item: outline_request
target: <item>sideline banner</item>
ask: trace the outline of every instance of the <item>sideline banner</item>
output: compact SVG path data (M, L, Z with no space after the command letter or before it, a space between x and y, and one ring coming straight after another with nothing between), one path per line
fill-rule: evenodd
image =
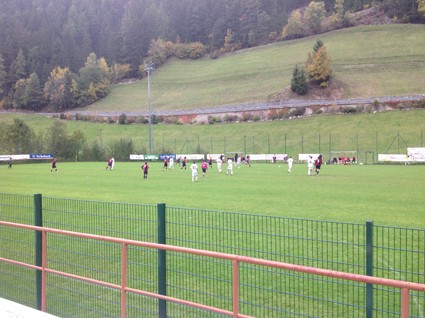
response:
M130 154L130 160L144 160L144 155L132 154Z
M145 154L146 155L140 154L130 154L130 160L148 160L150 161L159 160L160 156L161 155L155 154L149 154L151 155Z
M0 161L7 161L11 159L14 160L20 160L39 159L53 159L55 155L51 154L19 154L17 155L0 155Z
M164 160L165 158L169 158L167 159L174 158L172 159L176 160L176 154L161 154L160 157L161 160Z
M418 148L407 148L407 156L408 156L410 161L423 162L425 162L425 149L424 147L420 147Z
M52 154L30 154L30 159L53 159L54 157L54 155Z
M177 154L176 156L181 158L183 161L183 159L185 156L187 160L203 160L204 158L204 154Z
M378 161L389 162L406 162L407 160L407 156L403 154L378 154Z
M155 160L159 160L159 155L157 154L150 154L148 155L144 155L144 160L151 160L151 161Z

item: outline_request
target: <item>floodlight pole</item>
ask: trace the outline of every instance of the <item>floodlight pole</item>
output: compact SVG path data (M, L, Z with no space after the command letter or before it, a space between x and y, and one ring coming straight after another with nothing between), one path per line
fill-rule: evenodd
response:
M153 150L152 149L152 140L153 136L152 132L151 107L151 88L150 75L152 70L153 72L154 68L154 67L153 63L145 62L144 65L145 71L147 72L148 76L148 113L149 133L149 154L152 154Z

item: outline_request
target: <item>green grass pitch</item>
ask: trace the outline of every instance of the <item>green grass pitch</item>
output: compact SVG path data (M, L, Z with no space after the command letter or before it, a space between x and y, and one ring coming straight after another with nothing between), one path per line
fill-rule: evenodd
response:
M58 172L50 172L50 163L14 164L13 169L7 169L7 165L0 165L1 189L2 193L31 194L40 193L45 196L90 200L147 204L165 203L170 206L194 208L209 210L241 212L294 218L361 223L371 220L380 225L425 228L423 188L425 169L424 165L355 165L351 166L331 165L323 165L319 176L307 176L307 165L295 163L292 173L288 173L286 163L269 164L261 163L253 163L252 168L242 164L241 169L235 168L233 176L226 176L226 164L222 173L218 173L215 163L204 179L200 170L199 182L191 182L190 162L186 171L181 171L177 165L174 170L163 171L162 163L150 163L149 178L144 180L140 162L117 162L113 171L106 170L106 162L76 163L66 163L58 162Z

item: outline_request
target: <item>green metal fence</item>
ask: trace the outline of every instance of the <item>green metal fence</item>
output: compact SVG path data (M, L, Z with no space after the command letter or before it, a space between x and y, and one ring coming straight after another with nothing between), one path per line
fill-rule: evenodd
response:
M42 221L43 226L67 230L153 242L235 254L327 269L421 283L425 283L425 230L377 226L370 222L363 224L340 223L181 208L162 205L145 205L76 200L47 197L0 194L0 220L29 224ZM245 265L240 270L240 292L242 312L257 317L400 317L400 295L396 289L364 285L346 281L290 272ZM230 281L228 263L197 256L184 255L170 252L164 254L141 248L130 248L129 253L132 261L129 268L129 283L132 287L222 308L231 306ZM120 282L119 249L105 242L89 242L79 238L53 236L48 241L49 265L56 269L115 283ZM48 312L63 317L119 317L119 292L107 288L54 276L48 279ZM33 271L0 264L0 296L37 308L37 279ZM216 317L217 315L176 304L163 302L146 297L133 295L129 297L128 317L164 317L166 310L168 317ZM35 238L15 229L0 229L0 256L31 263L36 261ZM411 317L425 317L424 294L411 294ZM40 210L34 207L40 199Z
M355 131L348 129L346 133L327 131L329 132L312 130L307 132L291 131L289 127L282 126L279 132L260 131L255 134L236 134L221 138L206 135L196 136L190 136L183 138L174 138L165 131L158 132L154 141L154 153L219 153L234 152L250 154L265 154L282 153L294 155L301 153L322 153L328 158L332 158L332 152L356 151L359 160L363 162L372 163L377 161L378 154L406 154L406 147L423 147L425 143L424 129L418 127L409 131L373 132L361 130ZM147 149L144 143L141 148Z

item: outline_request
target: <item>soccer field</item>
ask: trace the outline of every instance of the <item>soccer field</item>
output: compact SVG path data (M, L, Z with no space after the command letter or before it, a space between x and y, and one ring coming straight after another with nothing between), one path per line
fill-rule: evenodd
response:
M204 179L200 170L199 182L191 182L191 170L181 171L177 165L174 170L163 171L162 163L150 163L149 176L148 180L144 180L140 162L117 162L113 171L106 170L106 163L101 162L79 163L58 163L58 172L50 172L50 163L15 164L11 170L4 165L0 166L1 185L0 193L31 194L40 193L44 196L113 202L122 202L146 204L164 203L170 206L237 212L318 220L361 223L371 220L380 225L420 228L425 228L424 209L423 182L425 175L425 166L417 165L355 165L351 166L331 165L324 165L319 176L307 176L307 164L295 164L292 173L287 173L287 165L283 163L271 164L254 164L250 167L244 165L239 169L235 167L233 176L226 176L224 164L222 174L218 173L215 163Z

